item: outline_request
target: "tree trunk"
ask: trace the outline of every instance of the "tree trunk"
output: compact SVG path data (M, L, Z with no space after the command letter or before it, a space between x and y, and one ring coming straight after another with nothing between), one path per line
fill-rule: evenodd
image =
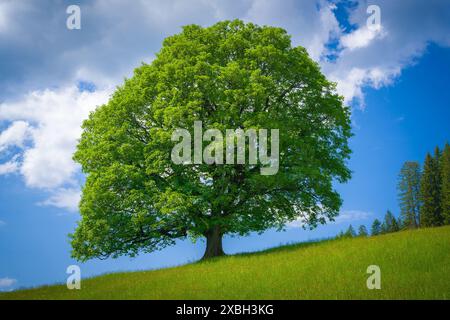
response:
M202 258L202 260L214 257L222 256L225 255L222 245L222 237L223 235L221 231L219 226L214 226L209 230L205 233L206 241L206 247L205 252Z

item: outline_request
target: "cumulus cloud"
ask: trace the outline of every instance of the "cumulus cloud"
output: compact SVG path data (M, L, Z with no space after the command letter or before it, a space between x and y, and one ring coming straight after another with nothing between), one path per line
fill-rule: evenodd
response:
M80 79L92 81L99 85L116 85L126 76L131 75L133 69L143 61L150 62L158 51L164 38L181 30L181 26L189 24L210 25L220 20L240 18L247 21L284 27L290 31L295 42L306 47L315 58L319 58L329 37L339 31L338 23L332 11L333 6L324 1L303 1L287 0L281 3L275 0L209 1L199 0L188 1L174 0L134 1L132 5L126 0L109 0L79 1L82 19L82 30L66 30L66 3L44 0L39 2L6 1L8 10L3 11L9 27L8 32L0 34L0 60L8 59L8 65L2 65L2 79L0 87L6 96L13 96L37 89L41 90L57 86L67 86Z
M19 100L0 104L0 121L12 121L11 125L0 134L0 147L13 144L20 145L23 149L18 151L10 160L0 165L0 174L20 173L24 179L26 186L34 188L41 188L51 193L50 198L40 204L54 206L71 210L75 210L78 204L79 192L77 177L79 168L72 158L77 141L81 134L81 123L96 106L106 103L112 89L105 89L93 92L80 92L76 86L72 86L61 89L30 92ZM30 144L24 145L25 136L30 140Z
M20 165L18 161L14 159L17 159L17 154L16 157L13 158L13 160L3 163L0 164L0 175L6 175L18 172L20 167Z
M0 133L0 153L9 147L16 146L22 148L25 141L29 136L31 132L31 129L28 123L24 121L14 121L8 128Z
M26 132L30 133L29 138L32 142L30 146L24 148L21 161L19 165L19 169L25 180L26 186L41 188L56 188L68 183L72 183L78 168L71 158L75 149L77 140L81 133L81 123L95 107L106 102L110 93L108 89L92 92L80 92L76 86L55 90L33 91L19 100L0 104L0 121L13 121L12 125L2 133L0 137L6 136L5 141L22 142ZM9 162L8 168L12 168L17 161Z
M239 18L246 21L283 27L291 34L294 44L306 47L313 58L319 60L327 54L329 41L338 40L341 50L334 62L321 61L322 68L331 78L341 84L340 88L355 87L355 90L343 90L347 102L355 98L361 100L360 88L375 83L389 84L399 75L398 71L407 66L424 51L429 41L446 46L450 45L450 11L446 0L412 0L407 2L383 0L376 1L381 10L381 29L370 30L366 23L369 15L366 11L370 3L364 0L349 9L349 23L357 28L348 34L341 29L334 10L340 1L328 1L324 0L308 1L247 0L237 1L172 0L136 1L131 5L125 0L110 0L79 1L82 13L82 30L68 30L65 26L65 3L52 1L26 2L9 0L1 3L2 22L7 20L8 32L0 32L0 60L8 60L8 64L2 65L2 80L0 86L6 97L29 91L70 85L79 80L88 80L100 85L116 85L142 61L150 62L166 36L178 32L182 25L194 23L207 26L219 20ZM382 82L373 80L374 70L380 70L384 77ZM354 77L355 70L363 70L364 77Z
M348 34L343 35L340 40L341 45L346 49L353 50L366 47L375 39L381 39L387 35L383 28L375 29L369 29L366 25Z
M355 221L359 221L364 220L369 218L374 215L370 212L363 211L359 210L345 210L347 211L343 211L335 220L335 223L339 224L340 223L345 223Z
M260 1L253 1L251 6L248 11L241 16L244 20L251 21L263 25L271 25L285 28L292 36L292 41L297 45L301 45L305 47L313 59L317 60L326 52L326 43L335 37L340 33L339 24L333 12L335 6L325 1L305 1L301 2L293 0L288 0L281 3L275 0L262 0Z
M374 215L370 212L368 212L360 210L344 210L334 219L334 223L336 224L347 223L355 221L361 221L369 218ZM306 224L303 218L299 218L299 219L293 221L287 224L287 227L290 228L302 227Z
M340 45L343 50L339 54L336 61L322 62L322 68L330 78L338 83L338 89L345 98L347 103L354 102L364 108L364 99L363 88L367 86L377 88L392 84L401 73L403 69L413 64L425 51L428 44L433 43L442 46L450 46L450 8L448 2L444 0L423 1L419 0L412 0L407 2L382 0L376 2L381 11L381 28L377 30L368 30L367 25L367 20L369 16L366 11L370 3L364 0L360 0L357 5L349 11L349 22L357 28L350 33L340 36Z
M0 3L0 37L8 32L12 31L13 19L14 14L16 13L24 7L24 3L20 4L14 3L18 1L6 0L1 2Z
M16 281L18 280L6 277L4 278L0 278L0 289L4 289L12 286L18 282Z
M60 188L55 191L48 199L39 203L40 205L47 206L52 206L64 209L71 211L75 211L78 209L78 205L81 196L81 192L79 188Z
M377 66L372 68L356 67L351 67L348 71L347 69L343 70L338 69L330 73L329 76L331 80L337 82L337 90L345 99L346 103L350 103L355 100L360 108L365 108L363 88L369 86L377 89L392 84L395 78L399 75L401 71L400 67L394 67L390 69L383 69Z

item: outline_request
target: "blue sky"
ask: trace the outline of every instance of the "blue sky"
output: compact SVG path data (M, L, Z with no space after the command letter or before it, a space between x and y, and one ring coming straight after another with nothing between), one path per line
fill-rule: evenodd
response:
M396 187L398 173L403 162L409 160L422 161L427 152L449 140L450 98L450 3L442 1L376 1L381 10L381 31L372 32L365 27L367 2L354 0L351 4L338 1L241 1L223 2L141 1L131 6L125 1L51 1L33 2L0 0L0 290L4 290L65 281L67 265L79 264L84 277L112 271L146 269L179 264L198 259L203 253L204 243L184 241L162 251L137 257L102 261L94 260L81 264L71 259L67 235L73 231L79 218L76 205L84 178L71 156L80 133L79 124L95 106L105 102L115 86L142 61L151 62L164 37L179 31L181 25L193 23L207 26L219 20L237 18L258 23L284 27L290 32L294 44L305 46L327 76L338 83L338 90L351 106L354 136L350 142L353 153L349 164L354 176L347 184L335 186L345 200L338 221L308 232L293 224L283 232L268 231L262 235L225 239L224 246L227 253L257 250L285 243L328 237L352 225L369 224L376 218L381 218L388 208L398 215ZM75 3L80 4L82 15L82 29L70 31L65 28L65 7Z

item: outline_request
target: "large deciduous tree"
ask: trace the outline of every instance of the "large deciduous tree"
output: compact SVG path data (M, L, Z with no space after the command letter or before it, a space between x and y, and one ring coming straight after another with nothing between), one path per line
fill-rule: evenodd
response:
M351 176L346 164L350 152L347 141L351 134L348 108L344 106L342 97L335 93L335 85L327 80L316 63L311 60L304 48L292 46L289 35L282 29L237 21L219 23L207 28L191 25L184 27L182 32L164 40L162 48L151 64L144 64L134 71L134 75L118 88L107 104L98 107L83 124L83 133L74 157L82 166L86 179L79 208L82 217L72 237L73 256L80 260L130 255L157 250L174 243L176 239L205 237L207 243L204 258L222 255L222 235L227 234L245 235L251 232L261 232L269 228L282 228L288 223L298 219L311 228L336 216L341 206L341 198L333 187L333 182L346 182ZM171 151L176 143L170 139L176 128L185 128L193 135L194 122L201 120L205 129L214 128L223 132L227 129L279 129L279 169L276 175L260 175L259 164L176 164L171 161Z

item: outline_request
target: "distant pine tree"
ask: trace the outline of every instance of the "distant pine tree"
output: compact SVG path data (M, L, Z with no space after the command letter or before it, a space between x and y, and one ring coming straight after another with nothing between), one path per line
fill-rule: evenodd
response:
M385 234L389 232L388 229L388 227L384 221L381 224L380 230L380 234Z
M400 216L396 219L396 223L398 227L398 231L399 231L405 228L404 226L404 222L402 221L402 217Z
M342 231L340 231L336 237L338 239L344 238L345 236L344 232Z
M366 225L360 225L358 229L358 236L364 237L368 236L368 232L365 226Z
M351 224L350 225L345 233L345 237L347 237L351 238L356 236L356 233Z
M417 228L420 224L419 216L421 203L420 192L421 175L419 162L408 161L403 164L399 175L398 190L402 221L404 228Z
M390 210L387 210L386 214L385 215L384 221L381 228L382 229L382 233L389 233L399 231L399 226L397 221L395 217Z
M381 222L377 219L375 219L372 225L371 230L371 235L374 236L379 235L381 232Z
M421 226L429 227L442 225L443 219L441 208L441 179L440 152L437 146L433 157L428 153L425 160L423 173L421 181L421 197L422 205L420 213Z
M401 228L400 227L401 224L394 216L392 222L392 228L391 226L392 232L395 232L400 231Z
M441 206L443 219L444 224L450 224L450 146L447 142L442 153L441 162L441 175L442 179L441 186Z

